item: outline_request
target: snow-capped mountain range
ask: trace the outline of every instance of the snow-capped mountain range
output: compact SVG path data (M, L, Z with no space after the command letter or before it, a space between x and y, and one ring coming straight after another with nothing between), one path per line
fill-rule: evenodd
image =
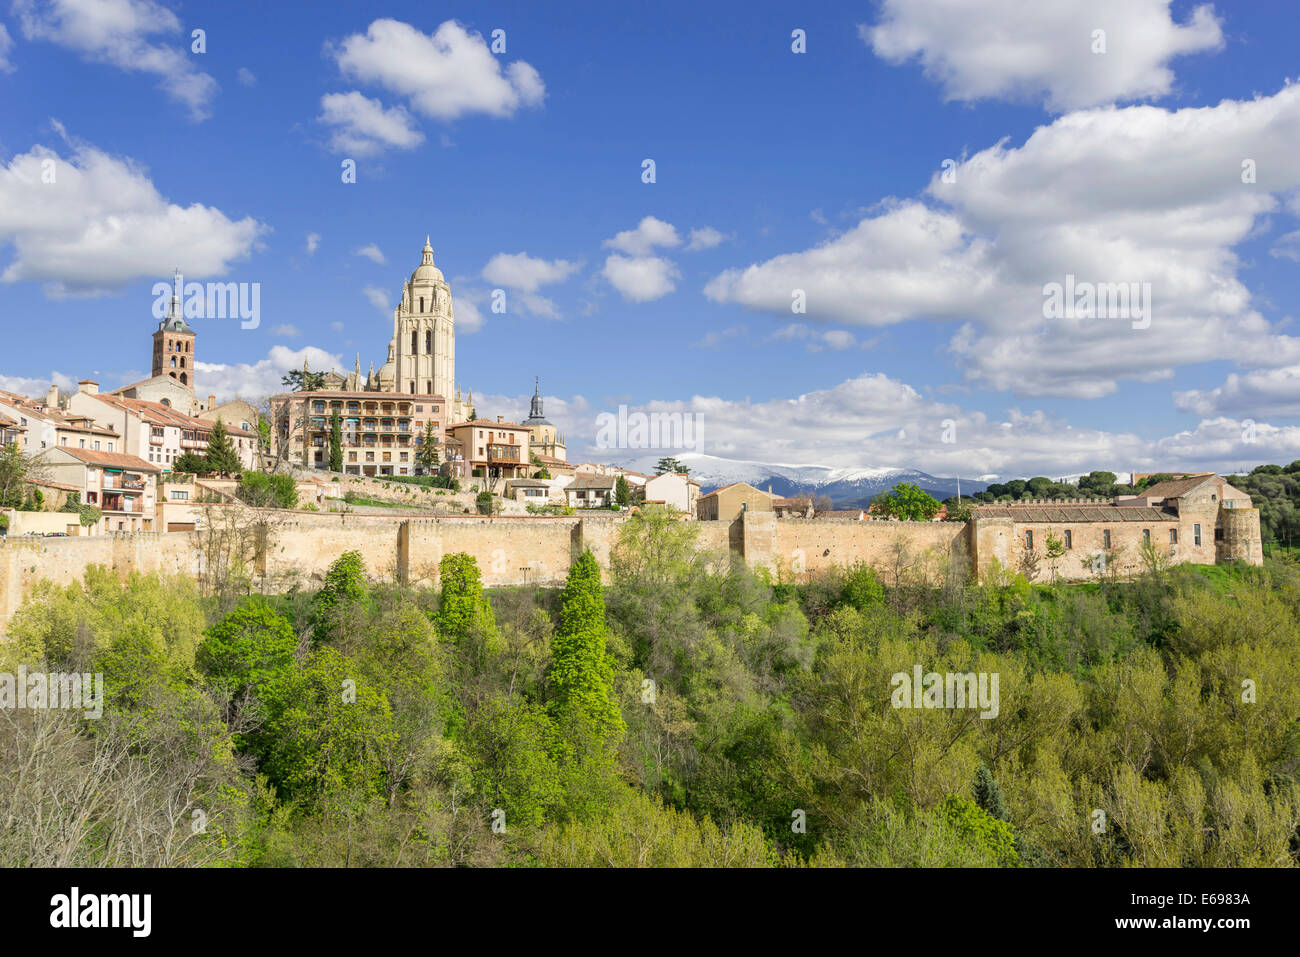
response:
M733 482L743 482L781 496L828 496L837 508L864 508L876 494L892 489L898 482L909 482L917 485L941 500L957 494L958 479L938 477L913 469L884 467L870 468L834 468L816 465L770 465L748 461L727 459L702 453L684 452L674 456L690 470L691 477L700 483L703 494ZM627 468L652 475L661 455L655 454L618 463ZM973 478L961 480L961 493L965 495L984 490L989 483Z

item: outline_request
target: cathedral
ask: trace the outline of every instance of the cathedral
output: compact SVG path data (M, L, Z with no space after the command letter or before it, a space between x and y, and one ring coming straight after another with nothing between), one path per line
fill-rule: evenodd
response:
M473 405L472 390L463 398L454 376L455 348L454 316L450 291L442 273L434 264L432 247L427 236L421 263L403 284L401 300L394 310L393 333L388 345L387 358L376 372L372 362L368 374L362 375L359 354L353 372L344 375L332 370L325 375L323 388L332 391L398 393L412 396L438 396L447 400L451 421L465 421L472 417Z

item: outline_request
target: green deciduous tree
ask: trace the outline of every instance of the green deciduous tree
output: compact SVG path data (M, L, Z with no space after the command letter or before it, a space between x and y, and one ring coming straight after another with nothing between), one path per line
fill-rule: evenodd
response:
M261 598L256 598L232 612L208 629L196 655L196 665L209 681L234 697L263 686L276 672L292 665L298 640L289 621L277 613Z
M878 495L874 501L884 515L891 518L910 521L930 521L940 509L940 504L935 498L915 484L905 482L896 484L891 492Z
M459 643L476 637L490 645L495 644L496 627L491 607L483 593L480 573L474 558L466 553L453 553L442 556L439 566L439 579L441 586L441 601L437 619L440 634L446 639Z
M364 680L356 663L333 648L325 647L312 652L300 667L278 670L262 690L269 718L255 736L255 747L261 757L261 768L284 799L314 810L355 793L376 795L384 792L386 756L394 741L391 712L385 695Z
M312 610L312 630L316 642L333 641L355 632L359 623L369 612L369 591L366 580L366 566L361 553L354 550L342 553L330 566L321 589L314 598Z
M201 476L211 475L213 471L206 457L188 449L175 459L172 466L173 472Z

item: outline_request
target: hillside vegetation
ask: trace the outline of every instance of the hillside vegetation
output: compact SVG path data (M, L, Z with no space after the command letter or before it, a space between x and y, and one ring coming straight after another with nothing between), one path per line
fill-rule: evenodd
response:
M1263 568L1179 568L1134 581L1038 586L1007 572L988 584L922 585L900 561L883 580L863 565L784 584L739 565L714 573L692 543L695 527L650 507L621 529L607 586L589 552L575 563L563 590L482 589L474 560L460 553L443 557L438 590L368 584L360 554L341 554L318 591L216 600L185 580L136 575L124 582L100 568L72 587L41 586L11 623L1 670L103 672L107 691L101 720L52 710L0 710L0 865L333 866L1296 866L1300 842L1300 568L1275 558ZM899 708L892 675L925 671L997 675L996 718L972 708Z

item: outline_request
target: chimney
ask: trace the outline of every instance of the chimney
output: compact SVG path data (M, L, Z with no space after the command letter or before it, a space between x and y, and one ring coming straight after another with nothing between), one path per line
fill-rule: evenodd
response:
M59 405L58 387L52 382L45 398L45 404L47 408L58 409Z
M215 395L210 394L208 398L208 402L207 409L210 410L214 408L216 404L215 399Z
M503 423L504 419L503 420L503 415L497 415L497 423Z
M78 391L90 395L98 395L99 384L93 380L87 379L83 379L78 382Z

